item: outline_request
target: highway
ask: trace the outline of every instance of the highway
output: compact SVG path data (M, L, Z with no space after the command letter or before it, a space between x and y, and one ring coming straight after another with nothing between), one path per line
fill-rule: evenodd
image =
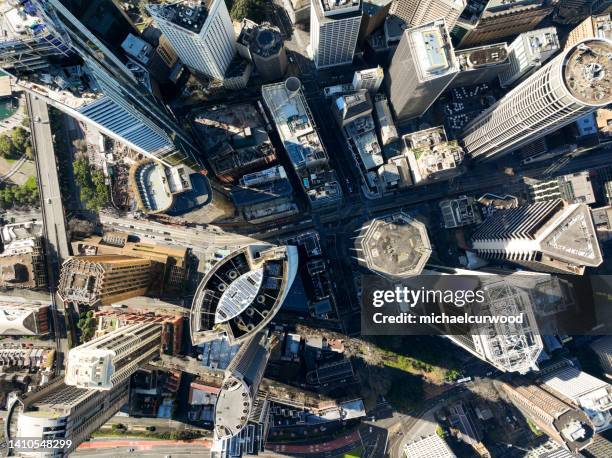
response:
M61 355L65 354L68 350L67 340L62 338L64 326L64 304L57 294L56 288L61 262L70 255L64 211L61 199L58 172L55 157L48 107L46 102L26 92L26 101L30 122L32 146L34 151L43 222L43 228L44 242L48 272L48 283L51 296L53 325L57 348ZM60 357L56 366L56 371L61 371L62 366Z

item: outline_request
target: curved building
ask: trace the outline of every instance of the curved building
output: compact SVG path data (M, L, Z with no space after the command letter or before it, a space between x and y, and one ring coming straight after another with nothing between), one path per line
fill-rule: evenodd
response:
M215 440L228 439L239 434L247 424L255 422L262 410L267 410L267 400L264 393L258 396L259 388L270 354L270 342L265 331L256 334L249 340L242 345L228 367L215 407Z
M235 251L216 264L206 275L198 287L193 301L190 318L191 338L194 345L216 338L221 333L225 333L230 341L240 341L263 329L279 310L291 286L297 272L298 262L298 252L295 246L281 246L277 247L267 244L259 244L248 246Z
M463 133L463 140L466 151L476 159L487 159L517 149L573 122L585 115L612 102L612 62L609 57L612 52L612 41L605 39L595 38L584 40L563 52L511 91L499 101L468 124Z

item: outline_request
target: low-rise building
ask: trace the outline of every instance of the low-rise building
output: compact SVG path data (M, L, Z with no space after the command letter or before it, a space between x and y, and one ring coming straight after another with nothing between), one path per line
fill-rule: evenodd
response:
M48 320L49 304L38 304L26 302L18 302L0 301L0 336L35 336L44 335L49 332L49 324Z
M456 458L456 456L445 441L441 437L436 434L433 434L428 436L406 444L403 451L405 458Z
M384 94L376 94L374 105L375 108L376 118L378 122L378 127L382 145L385 146L399 139L398 133L392 117L388 101Z
M444 127L440 126L405 135L403 138L406 149L404 153L408 159L414 183L416 185L429 180L442 179L447 179L460 172L458 168L463 160L464 156L463 150L456 141L448 141Z
M439 205L441 210L445 228L450 229L473 224L478 224L482 222L482 216L480 211L478 202L472 197L465 196L461 196L454 199L447 199L440 202Z
M591 204L596 201L588 170L561 176L548 180L539 180L526 178L525 182L528 188L530 199L534 202L538 202L557 199L562 199L570 203L580 203Z
M612 336L602 336L591 344L591 348L598 358L602 369L608 378L612 378Z
M9 228L6 232L3 229L3 238L8 237L9 243L4 245L4 250L0 255L0 287L11 288L19 288L36 289L45 287L47 284L47 271L43 244L41 236L35 236L27 238L13 238L13 234Z

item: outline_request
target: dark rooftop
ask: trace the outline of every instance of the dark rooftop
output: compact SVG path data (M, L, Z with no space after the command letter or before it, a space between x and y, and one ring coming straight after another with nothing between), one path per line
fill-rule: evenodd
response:
M196 33L199 33L208 16L209 7L213 0L195 0L183 1L179 0L171 3L162 3L150 5L151 10L155 12L165 19L183 28Z

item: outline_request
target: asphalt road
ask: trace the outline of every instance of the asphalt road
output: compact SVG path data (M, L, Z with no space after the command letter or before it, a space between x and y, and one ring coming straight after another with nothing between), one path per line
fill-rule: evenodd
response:
M55 155L48 108L46 102L26 92L26 100L30 121L32 144L35 153L37 174L43 220L44 224L43 231L48 271L48 283L51 296L53 325L57 348L60 353L60 362L56 367L57 372L61 370L61 356L68 351L67 341L63 338L65 334L64 323L64 302L57 296L56 288L61 263L70 256L68 238Z

